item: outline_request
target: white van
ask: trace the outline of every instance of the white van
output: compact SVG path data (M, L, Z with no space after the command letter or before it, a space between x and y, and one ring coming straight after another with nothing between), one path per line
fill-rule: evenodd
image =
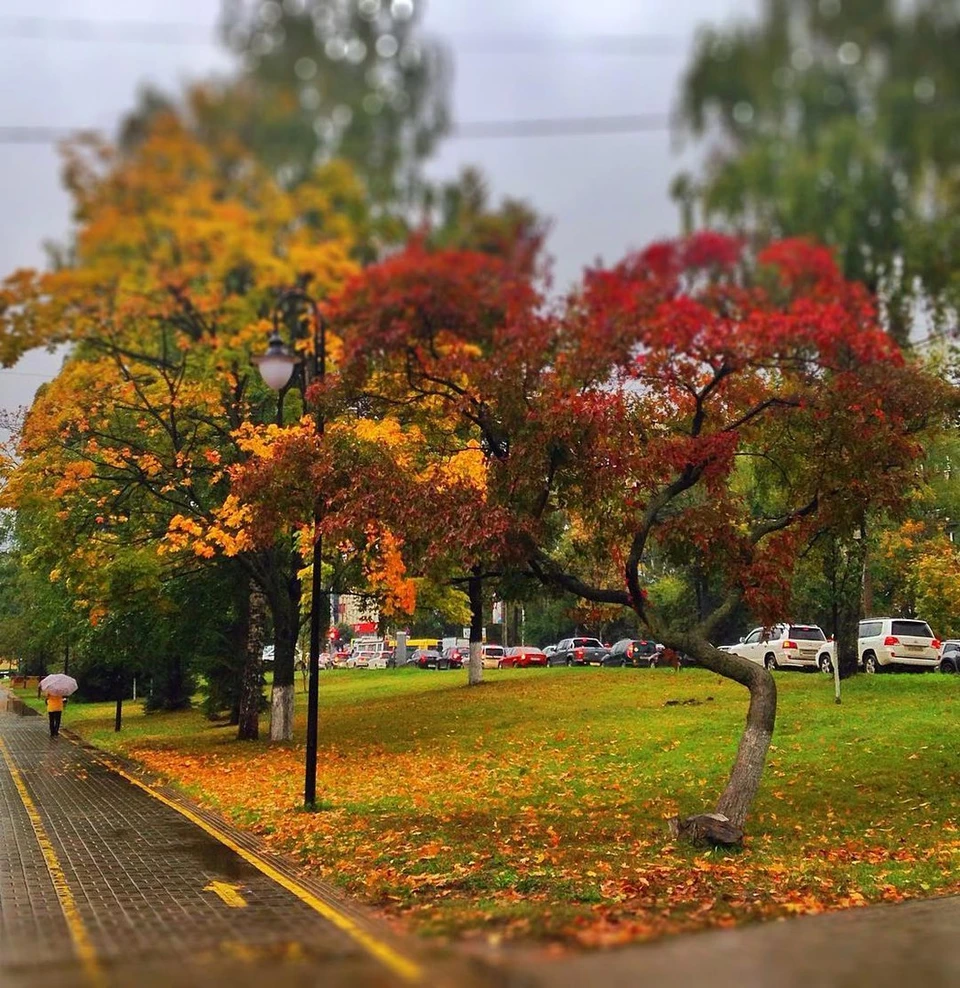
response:
M939 667L941 644L925 621L912 619L878 618L859 622L858 655L865 672L869 674L877 673L886 668L900 666L934 669Z

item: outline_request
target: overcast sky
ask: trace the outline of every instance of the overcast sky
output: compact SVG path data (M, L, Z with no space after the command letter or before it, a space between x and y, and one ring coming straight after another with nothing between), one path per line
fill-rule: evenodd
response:
M458 122L669 112L697 26L754 12L754 0L430 0L424 20L426 30L450 42L455 61L452 107ZM669 180L690 157L673 147L667 131L621 135L447 140L428 169L432 177L450 177L466 164L478 165L488 177L493 194L526 198L553 222L548 248L555 258L557 282L562 288L598 257L610 261L650 240L677 232L678 214L668 195ZM212 42L177 45L9 38L10 17L154 21L209 25L211 41L220 0L47 0L40 8L34 0L0 0L0 125L113 128L145 81L172 91L188 80L231 68L231 62ZM57 151L50 146L4 145L0 147L0 277L18 267L44 264L43 241L63 239L69 229L69 204L60 186ZM677 39L655 51L632 55L563 52L561 45L532 54L483 54L469 51L469 39L514 36L563 39L616 34L650 34ZM0 406L7 409L29 403L36 387L55 373L59 358L35 351L10 370L0 370Z

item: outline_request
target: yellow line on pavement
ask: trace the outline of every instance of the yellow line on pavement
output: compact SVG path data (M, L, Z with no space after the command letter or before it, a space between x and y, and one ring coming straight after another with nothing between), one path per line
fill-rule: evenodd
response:
M409 983L421 982L423 974L421 967L369 932L353 920L294 880L286 876L256 854L240 846L226 834L188 809L104 759L103 764L131 783L188 819L299 899L349 936L400 978Z
M245 908L248 904L238 890L242 887L235 884L213 881L204 887L204 891L212 891L227 905L232 908Z
M99 964L96 952L79 911L73 894L67 882L54 847L45 829L39 812L27 788L21 773L14 762L4 739L0 736L0 751L11 775L32 826L49 872L78 958L81 963L89 983L97 988L106 984L104 974Z

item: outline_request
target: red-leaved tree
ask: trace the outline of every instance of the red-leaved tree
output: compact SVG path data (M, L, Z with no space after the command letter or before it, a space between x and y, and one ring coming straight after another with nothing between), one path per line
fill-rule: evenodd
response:
M525 274L499 259L463 252L426 253L418 246L362 272L330 306L329 316L344 341L343 381L362 401L367 415L392 415L416 422L440 449L473 442L487 457L485 507L497 520L497 541L484 550L501 552L543 579L593 602L631 606L652 636L749 690L747 721L729 781L711 815L677 823L691 837L737 842L757 790L776 718L776 688L769 671L710 645L717 626L743 601L762 622L782 620L795 557L823 529L851 530L869 506L895 507L909 492L922 431L940 420L952 396L940 383L904 359L879 324L873 301L863 288L842 279L828 251L801 241L780 241L755 256L734 239L707 232L688 240L657 244L608 270L593 270L559 309L548 306ZM648 602L644 573L652 552L681 574L694 566L708 573L715 605L706 615L669 621ZM619 567L621 577L603 587L560 565L553 552L563 525L574 520ZM449 532L434 526L435 538L474 544L466 525L453 520Z

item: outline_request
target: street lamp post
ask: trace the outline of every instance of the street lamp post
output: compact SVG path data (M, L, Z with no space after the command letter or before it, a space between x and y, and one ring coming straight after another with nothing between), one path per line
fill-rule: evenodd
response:
M310 614L310 641L308 675L306 754L304 784L304 805L310 810L316 805L316 778L318 735L319 659L322 642L329 629L329 605L322 587L321 568L322 556L321 515L319 498L315 498L313 519L312 590ZM284 308L291 302L304 303L310 307L313 320L315 349L313 376L322 383L325 377L326 326L315 298L301 290L293 289L280 294L273 311L273 331L269 338L266 352L252 358L267 386L281 393L289 383L299 359L284 343L279 330L280 318ZM316 415L317 432L322 436L325 426L322 397ZM305 373L304 393L309 382Z

